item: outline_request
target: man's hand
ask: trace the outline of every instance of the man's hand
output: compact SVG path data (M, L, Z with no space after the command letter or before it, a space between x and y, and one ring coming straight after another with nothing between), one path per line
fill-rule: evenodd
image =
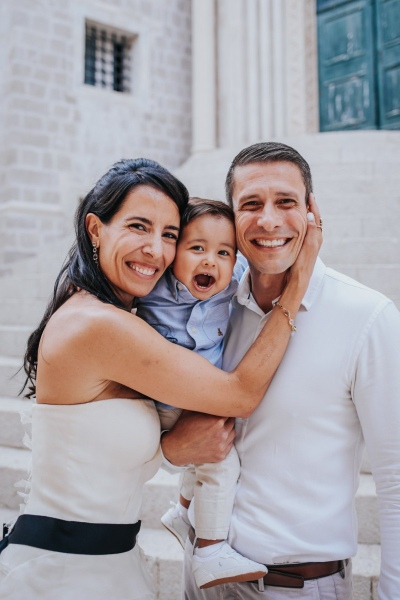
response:
M232 418L227 418L189 411L183 411L181 416L173 428L162 436L161 444L165 458L172 464L176 466L183 466L191 463L196 464L218 462L224 459L232 448L235 435L234 425L236 421Z

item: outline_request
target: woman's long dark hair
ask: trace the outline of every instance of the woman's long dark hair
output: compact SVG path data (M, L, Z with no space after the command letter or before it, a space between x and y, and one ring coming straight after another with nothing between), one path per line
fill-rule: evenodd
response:
M162 191L176 203L181 217L186 207L189 197L186 187L166 169L156 162L145 158L122 160L114 164L111 168L96 184L79 205L75 217L75 225L76 239L55 282L53 294L38 328L29 336L24 361L24 369L27 377L21 392L28 387L27 398L32 397L36 392L36 377L39 343L44 329L53 313L68 300L79 288L88 291L104 303L108 303L122 309L127 310L115 294L109 282L93 261L93 247L86 228L86 216L90 213L96 214L103 223L108 224L121 207L126 197L132 189L140 185L147 185Z

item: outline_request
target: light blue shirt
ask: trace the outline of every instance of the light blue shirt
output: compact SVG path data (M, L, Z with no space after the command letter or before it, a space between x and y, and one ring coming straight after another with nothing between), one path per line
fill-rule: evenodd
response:
M247 267L247 260L239 254L235 265L232 279L230 283L225 289L206 300L199 300L190 293L186 286L176 279L170 267L151 292L143 298L136 298L134 306L137 310L136 314L155 329L168 340L195 351L204 357L217 367L221 368L224 336L226 332L230 311L230 301L237 290L239 281Z
M145 297L135 299L136 314L155 329L168 340L195 351L205 357L215 366L222 367L222 357L223 343L230 312L230 303L232 296L236 293L239 281L247 266L246 261L241 255L236 262L231 282L225 289L206 300L199 300L192 295L185 285L176 279L171 269L167 270L151 292Z

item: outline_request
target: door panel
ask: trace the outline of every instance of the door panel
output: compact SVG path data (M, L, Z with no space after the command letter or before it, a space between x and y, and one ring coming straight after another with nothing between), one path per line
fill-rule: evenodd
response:
M376 8L377 12L377 41L378 75L379 120L381 128L389 129L400 128L400 0L377 0L377 4Z
M332 9L332 1L318 3L318 31L320 85L320 109L321 131L327 131L349 129L376 128L376 111L374 81L373 18L373 7L372 0L357 0L359 1L336 2Z

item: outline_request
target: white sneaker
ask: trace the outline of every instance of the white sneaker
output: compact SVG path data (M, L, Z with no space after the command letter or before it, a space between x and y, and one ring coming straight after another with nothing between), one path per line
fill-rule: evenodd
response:
M179 505L177 504L171 503L172 505L170 509L161 517L161 522L178 540L184 549L190 525L191 524L187 523L179 511Z
M246 558L238 553L225 541L219 552L206 558L199 557L195 553L192 558L192 567L193 573L197 586L201 589L209 588L223 583L232 582L239 582L257 580L264 576L267 572L267 568L263 565Z

